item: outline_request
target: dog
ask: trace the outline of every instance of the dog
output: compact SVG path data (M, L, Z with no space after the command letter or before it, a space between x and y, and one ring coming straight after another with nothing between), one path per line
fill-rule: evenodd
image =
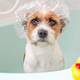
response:
M27 73L31 73L44 72L48 72L53 71L60 70L64 69L64 59L60 48L57 39L58 41L58 37L62 31L62 30L65 26L65 20L67 19L63 18L64 19L59 18L62 16L58 16L55 12L48 10L37 10L39 11L34 11L30 13L26 14L26 18L27 16L29 21L21 23L24 25L26 25L26 31L27 29L26 36L27 42L25 50L27 51L25 52L23 60L24 60L24 72ZM28 17L29 15L30 16L31 14L31 17Z

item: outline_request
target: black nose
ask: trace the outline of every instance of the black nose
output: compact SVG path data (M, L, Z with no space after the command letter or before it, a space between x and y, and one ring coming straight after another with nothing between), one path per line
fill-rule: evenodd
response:
M39 37L42 38L46 38L48 34L48 32L47 31L42 29L43 30L39 30L38 33Z

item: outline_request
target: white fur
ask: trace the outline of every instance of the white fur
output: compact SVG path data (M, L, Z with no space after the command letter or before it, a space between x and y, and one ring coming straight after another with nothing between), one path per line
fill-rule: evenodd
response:
M44 16L47 12L47 10L43 10L40 12L42 12Z
M56 41L53 47L52 45L49 46L42 46L44 47L40 46L36 46L32 44L29 42L27 43L26 48L26 56L24 62L24 72L40 72L53 71L63 69L64 65L62 54L58 44L57 41Z
M42 72L51 71L63 69L64 65L64 63L61 50L60 50L57 40L56 40L54 35L55 33L56 32L52 30L49 26L44 23L44 20L42 23L37 26L39 27L37 27L32 31L31 36L31 40L30 42L27 38L28 43L27 41L26 48L26 54L24 62L24 72ZM41 38L38 37L38 30L41 30L39 29L43 29L48 31L48 35L46 39L46 42L39 42L37 41Z
M48 35L46 39L50 46L51 43L53 45L55 41L55 35L54 37L55 31L53 31L49 26L48 28L48 24L47 26L44 21L37 26L39 27L37 27L32 31L31 38L31 42L34 43L35 43L40 39L38 35L38 30L44 29L44 30L48 31Z

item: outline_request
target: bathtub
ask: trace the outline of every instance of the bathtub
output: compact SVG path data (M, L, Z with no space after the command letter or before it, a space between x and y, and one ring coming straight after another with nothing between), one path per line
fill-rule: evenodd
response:
M0 22L0 80L75 80L72 78L72 74L70 69L71 65L75 63L77 59L80 55L80 36L79 38L80 34L80 11L71 11L70 15L71 15L70 23L69 24L63 32L59 37L59 40L58 41L64 57L65 63L65 69L63 70L51 72L39 73L22 73L24 72L23 69L23 56L25 51L26 41L25 39L21 39L18 37L17 36L15 30L13 26L13 20L9 21Z

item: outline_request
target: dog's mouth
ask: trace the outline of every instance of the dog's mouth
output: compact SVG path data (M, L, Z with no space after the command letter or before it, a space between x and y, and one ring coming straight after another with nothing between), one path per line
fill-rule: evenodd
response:
M53 45L53 43L48 41L47 39L40 39L36 41L31 43L34 45L37 46L46 46Z
M50 40L49 40L48 36L47 38L37 38L39 39L36 38L35 40L31 40L31 43L36 46L37 46L41 45L39 46L47 45L45 46L49 45L47 46L52 45L54 45L54 41L55 43L54 39Z
M49 44L48 40L44 38L39 38L41 39L36 40L38 41L32 42L32 44L37 45L39 44L37 43L44 44Z
M43 38L42 38L37 41L38 42L47 42L47 40Z

